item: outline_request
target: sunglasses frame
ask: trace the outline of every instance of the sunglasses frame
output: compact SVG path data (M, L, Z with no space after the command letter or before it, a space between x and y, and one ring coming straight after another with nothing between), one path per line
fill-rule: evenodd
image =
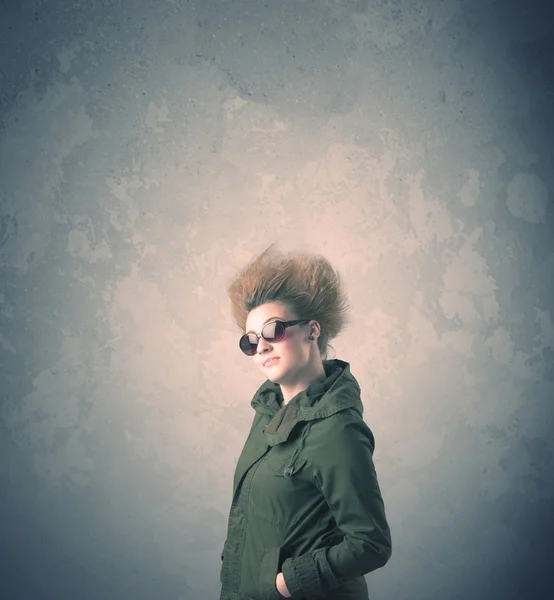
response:
M275 343L282 340L285 336L287 327L293 326L300 323L308 323L311 319L300 319L288 321L283 321L279 319L275 319L264 324L262 328L262 334L258 335L257 333L253 332L245 333L239 340L239 347L241 351L247 356L253 356L256 354L259 341L261 337L270 343ZM283 326L283 335L277 339L272 341L266 339L263 335L263 330L266 326L276 322L280 322ZM255 351L251 354L247 354L242 348L241 343L243 338L250 336L251 335L255 335L257 339L256 343L256 347Z

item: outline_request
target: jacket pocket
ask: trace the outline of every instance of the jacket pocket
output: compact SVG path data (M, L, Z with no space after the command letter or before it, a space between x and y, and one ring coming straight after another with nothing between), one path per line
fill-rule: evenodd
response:
M243 581L240 592L242 597L243 596L249 600L281 600L285 597L281 595L276 586L276 578L280 568L282 550L281 547L274 547L264 551L257 563L257 577L253 577L249 582Z
M292 477L296 473L301 470L307 461L300 456L292 454L279 453L278 455L274 456L269 455L267 461L267 467L276 477Z
M277 547L265 551L261 559L258 583L258 587L260 591L260 600L281 600L285 597L281 595L276 586L276 577L280 570L281 548Z

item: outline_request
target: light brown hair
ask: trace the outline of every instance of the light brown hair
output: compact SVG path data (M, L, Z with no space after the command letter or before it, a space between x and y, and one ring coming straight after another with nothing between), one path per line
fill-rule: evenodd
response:
M342 279L339 273L323 256L300 251L289 252L287 256L270 256L270 251L275 244L274 242L261 254L244 267L238 276L227 288L227 293L231 303L232 319L244 335L247 317L251 310L265 303L278 301L282 302L300 319L316 320L320 326L320 333L317 342L323 360L327 359L328 342L336 337L345 327L348 321L349 302L342 286Z

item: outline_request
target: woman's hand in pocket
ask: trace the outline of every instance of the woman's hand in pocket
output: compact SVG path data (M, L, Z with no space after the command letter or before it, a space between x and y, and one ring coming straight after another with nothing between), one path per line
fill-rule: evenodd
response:
M282 572L277 574L276 581L276 585L277 589L282 596L286 598L291 598L291 594L290 594L285 582L284 577Z

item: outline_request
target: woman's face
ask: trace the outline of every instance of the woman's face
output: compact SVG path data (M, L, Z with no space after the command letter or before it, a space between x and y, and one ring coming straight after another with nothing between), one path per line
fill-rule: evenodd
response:
M309 323L301 323L286 328L284 337L279 341L272 344L263 338L259 339L257 351L252 357L253 361L262 371L267 378L274 382L282 382L291 380L308 364L310 357L310 342L307 338L310 334ZM289 321L299 318L290 312L285 304L278 302L270 302L251 310L247 318L246 327L246 332L254 332L260 335L263 325L274 320ZM263 362L272 357L277 359L264 366Z

